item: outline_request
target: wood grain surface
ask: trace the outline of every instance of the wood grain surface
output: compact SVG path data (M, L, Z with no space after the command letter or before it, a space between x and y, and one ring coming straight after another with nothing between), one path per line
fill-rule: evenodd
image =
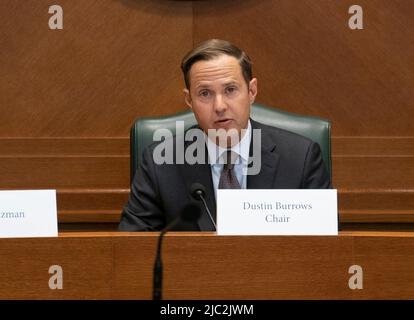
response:
M414 261L414 232L345 232L335 237L275 237L217 236L212 233L170 233L165 237L163 248L164 276L164 299L414 299L414 274L412 268ZM0 255L6 258L0 259L0 299L152 299L152 270L158 233L113 233L109 232L93 233L76 233L60 233L58 238L32 239L3 239L0 243ZM347 284L351 275L347 272L351 265L360 265L363 270L363 290L351 290ZM48 284L50 275L48 271L51 265L60 265L63 269L63 290L50 290Z

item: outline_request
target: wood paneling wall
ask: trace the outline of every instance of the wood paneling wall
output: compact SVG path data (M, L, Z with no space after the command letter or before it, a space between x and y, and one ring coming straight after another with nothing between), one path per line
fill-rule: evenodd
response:
M0 6L0 189L54 188L58 191L59 222L116 222L128 195L129 181L129 129L135 117L168 114L184 109L181 92L183 85L179 64L182 57L194 44L209 38L225 38L245 49L254 62L254 73L259 81L258 102L297 113L322 116L332 121L333 135L333 183L339 191L339 208L342 222L414 222L414 94L414 1L355 1L303 0L177 1L155 0L118 0L54 1L64 9L64 30L48 30L49 2L42 0L2 0ZM348 29L348 8L355 3L361 5L364 11L364 30Z
M245 300L284 300L288 299L329 300L345 299L350 300L387 299L412 300L414 295L414 275L412 268L414 261L414 234L410 232L352 232L346 231L335 237L310 237L286 236L280 237L258 236L216 236L211 232L195 233L169 232L163 246L163 297L167 300ZM125 299L152 299L153 266L158 236L157 232L130 233L98 232L60 233L59 237L34 239L1 239L0 246L0 260L0 299L60 300ZM51 265L57 265L63 268L63 290L51 290L47 284L51 276L47 271ZM348 284L351 276L348 271L355 263L363 268L363 290L351 290Z

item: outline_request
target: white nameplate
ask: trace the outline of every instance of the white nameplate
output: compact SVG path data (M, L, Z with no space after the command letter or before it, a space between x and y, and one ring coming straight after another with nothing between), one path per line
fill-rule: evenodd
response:
M56 190L20 190L18 191L0 191L0 238L36 237L56 237L58 234L57 221Z
M217 189L217 235L338 235L337 193L337 189L245 189L241 190L223 189Z

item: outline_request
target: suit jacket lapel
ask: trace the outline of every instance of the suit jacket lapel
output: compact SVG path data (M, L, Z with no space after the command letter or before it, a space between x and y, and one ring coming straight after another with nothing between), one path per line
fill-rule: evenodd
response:
M271 140L268 134L266 134L266 128L263 127L258 123L252 120L251 119L252 130L256 129L260 129L261 135L261 142L260 144L261 148L260 153L261 159L257 156L258 152L253 148L258 146L253 145L255 139L253 130L252 137L250 145L250 156L253 160L253 166L260 164L260 169L257 174L253 174L248 175L247 180L247 189L270 189L274 188L276 174L280 156L276 151L276 147L275 143Z
M253 143L255 139L253 131L250 147L250 155L256 163L260 163L260 169L257 175L248 175L247 180L247 189L272 189L275 185L275 179L279 162L280 155L276 151L276 145L266 133L266 128L251 119L252 129L261 129L260 158L252 152L257 150L253 148ZM180 165L183 178L187 187L189 199L191 199L190 190L192 184L198 182L205 186L206 190L206 203L212 214L215 215L216 209L216 202L210 166L208 162L208 152L204 141L202 141L205 153L205 164L197 164L191 165L187 163ZM214 231L214 227L209 218L208 214L202 205L202 214L197 222L201 231ZM192 142L185 142L185 151Z
M216 211L216 203L214 190L213 185L211 170L210 166L208 162L208 155L206 146L204 140L202 141L205 154L205 160L204 164L198 164L198 163L191 165L186 162L179 167L182 168L181 173L187 187L186 191L189 195L189 199L192 200L190 192L191 186L192 184L197 182L205 186L206 190L205 200L209 209L213 216ZM202 203L200 203L201 207L202 213L197 223L201 231L214 231L215 229ZM192 142L189 142L185 141L185 151Z

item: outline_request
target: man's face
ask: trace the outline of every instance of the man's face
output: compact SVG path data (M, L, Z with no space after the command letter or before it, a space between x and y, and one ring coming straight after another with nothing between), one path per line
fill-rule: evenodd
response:
M185 99L186 103L193 111L200 127L208 134L208 129L224 129L227 131L231 129L235 129L240 137L241 130L247 128L248 121L250 114L250 108L257 94L257 79L254 78L247 84L243 76L239 62L236 58L223 54L216 58L206 61L197 61L191 68L189 73L190 85L190 89L184 89Z

